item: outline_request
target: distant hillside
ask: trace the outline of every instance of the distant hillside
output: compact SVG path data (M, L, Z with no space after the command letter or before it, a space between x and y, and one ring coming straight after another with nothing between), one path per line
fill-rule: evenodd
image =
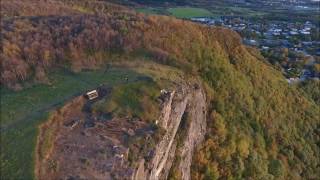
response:
M199 79L205 90L207 114L207 128L204 141L193 155L191 174L191 179L313 179L319 178L320 152L320 107L313 101L307 98L299 89L288 85L281 73L266 63L260 54L242 45L240 36L235 32L222 28L212 28L165 16L146 16L123 7L101 1L51 0L42 1L34 0L21 1L15 0L3 0L2 4L1 35L3 43L3 50L1 54L1 88L19 91L40 83L50 87L50 73L60 70L69 70L76 74L85 71L95 71L106 67L121 66L125 68L135 61L145 60L160 65L177 69L190 79ZM8 156L1 153L1 173L7 178L15 175L2 171L9 168ZM181 172L175 170L175 163L168 177L175 179L181 179ZM17 169L22 175L27 172ZM171 77L169 72L166 76Z

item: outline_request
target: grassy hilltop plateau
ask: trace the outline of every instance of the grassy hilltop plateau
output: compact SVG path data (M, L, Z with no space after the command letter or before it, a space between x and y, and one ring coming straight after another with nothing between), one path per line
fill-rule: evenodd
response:
M210 27L167 16L148 15L106 1L86 0L1 0L1 7L1 117L1 179L221 179L320 179L320 123L319 86L311 85L303 88L288 84L281 72L266 61L258 50L242 45L240 36L236 32L219 27ZM98 88L99 97L92 101L81 96L86 92ZM309 96L305 93L312 91L315 95Z

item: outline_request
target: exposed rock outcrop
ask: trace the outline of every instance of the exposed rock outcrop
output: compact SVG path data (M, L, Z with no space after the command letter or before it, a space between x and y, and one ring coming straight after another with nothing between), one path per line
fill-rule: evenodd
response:
M141 174L141 169L145 169L144 176L135 176L135 180L146 179L154 180L161 179L166 179L168 175L173 162L176 159L175 154L177 143L177 133L181 125L182 121L189 121L183 123L188 123L187 129L184 129L186 136L182 138L181 155L181 159L179 165L179 169L182 174L182 179L190 180L190 168L195 147L203 140L206 129L206 101L204 92L198 85L194 86L188 85L184 85L175 91L171 92L170 96L163 106L162 115L159 122L160 126L166 130L166 132L162 139L157 145L151 162L147 166L149 167L139 166L136 174ZM188 115L187 119L183 119L183 116L187 113Z
M190 176L190 169L192 161L192 157L195 149L202 141L204 139L204 135L206 132L206 105L204 92L200 89L194 92L192 101L191 102L189 107L188 105L187 111L189 112L190 124L187 130L186 135L187 135L184 140L182 144L181 151L182 152L181 157L182 157L179 166L179 168L182 174L182 179L187 180L191 179Z

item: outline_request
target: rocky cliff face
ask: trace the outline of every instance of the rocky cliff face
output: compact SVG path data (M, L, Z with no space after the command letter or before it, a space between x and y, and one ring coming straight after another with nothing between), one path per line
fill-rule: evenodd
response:
M162 114L159 121L159 125L166 130L166 132L161 140L157 145L154 151L154 155L150 163L149 162L145 168L144 164L145 160L141 158L140 164L135 174L134 179L138 180L145 179L150 179L154 180L167 178L173 163L176 159L175 155L176 149L183 153L179 156L181 157L178 168L181 173L181 178L186 180L190 179L190 167L194 150L199 143L203 140L206 128L206 103L205 94L198 84L192 85L184 85L180 87L175 91L166 93L168 94L167 100L163 104ZM183 131L185 136L178 139L178 132ZM180 146L176 147L179 142ZM185 129L179 129L181 128L187 128Z

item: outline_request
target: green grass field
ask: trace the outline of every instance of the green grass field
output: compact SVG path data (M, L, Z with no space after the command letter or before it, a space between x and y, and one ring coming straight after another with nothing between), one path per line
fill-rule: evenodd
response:
M137 8L136 11L142 13L149 15L156 14L169 15L174 16L178 18L183 18L204 17L219 17L225 15L230 15L234 14L241 15L245 17L251 17L262 16L267 15L267 13L262 11L255 11L249 8L239 7L229 7L219 6L215 6L213 7L207 7L207 9L202 8L188 7L175 7L164 9L159 7L155 7Z
M175 8L170 8L166 10L172 15L178 18L184 18L201 17L210 17L214 16L211 12L205 9L201 8L183 7L179 7Z
M36 142L37 128L40 123L46 120L50 112L64 104L68 100L88 90L96 87L100 84L113 85L121 84L126 82L125 77L129 77L129 81L134 81L140 74L131 71L120 69L111 69L105 72L101 71L82 72L77 74L69 72L60 71L49 76L52 83L51 85L36 85L18 92L13 92L3 88L1 88L1 179L34 179L33 173L34 161L34 151Z

